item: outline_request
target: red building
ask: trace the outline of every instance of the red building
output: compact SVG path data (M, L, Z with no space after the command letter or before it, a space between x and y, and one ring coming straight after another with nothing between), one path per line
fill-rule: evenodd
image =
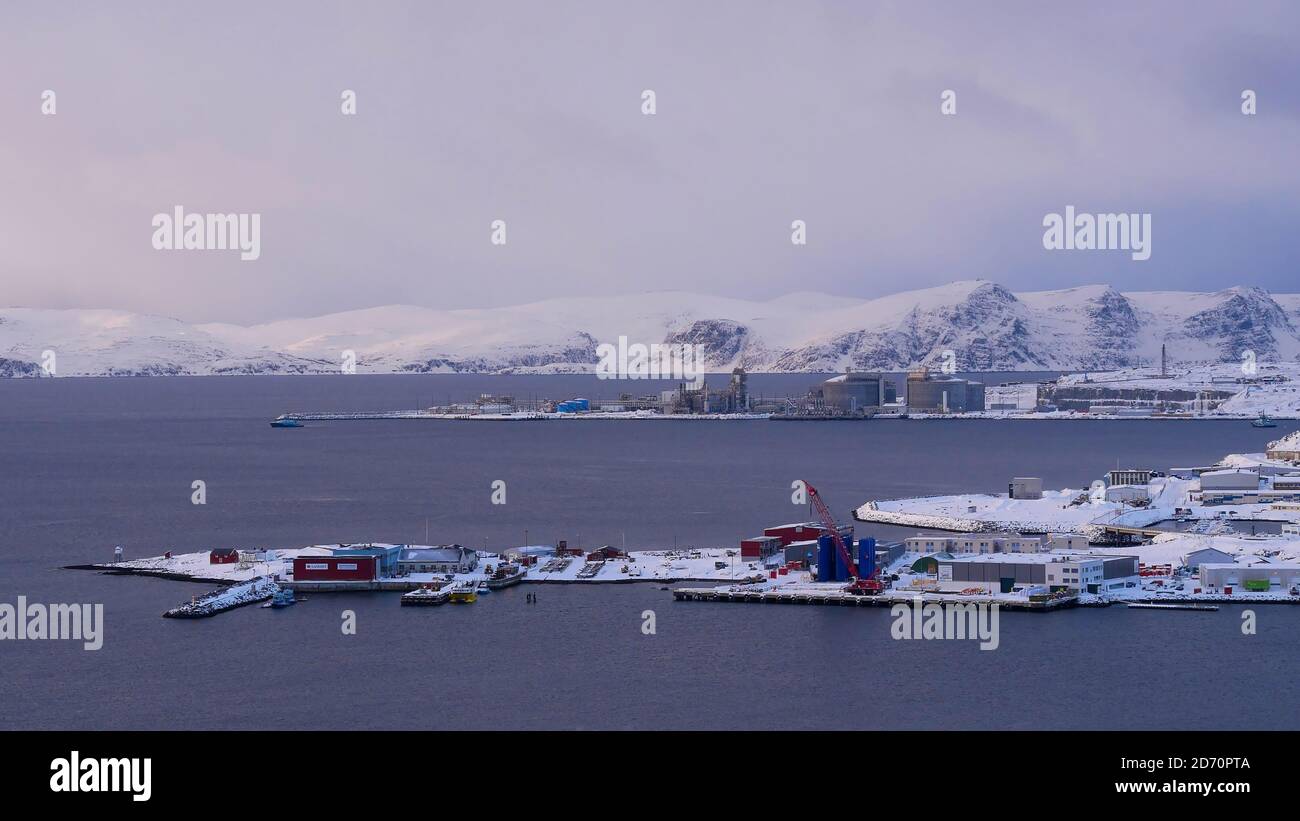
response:
M372 556L300 556L293 559L293 576L295 581L369 581L376 579L376 558Z
M218 548L210 551L209 560L210 564L218 564L237 563L239 560L239 554L237 549L233 548Z
M609 545L607 545L587 554L586 559L589 561L602 561L620 558L626 555L622 551Z
M764 536L774 536L779 538L783 547L795 542L819 539L821 535L827 535L830 531L819 523L810 522L769 527L764 530ZM840 532L846 541L852 542L853 527L846 525L840 525Z
M740 554L743 559L751 559L756 560L765 558L772 555L781 550L783 545L779 537L772 535L764 535L766 536L748 538L740 541Z

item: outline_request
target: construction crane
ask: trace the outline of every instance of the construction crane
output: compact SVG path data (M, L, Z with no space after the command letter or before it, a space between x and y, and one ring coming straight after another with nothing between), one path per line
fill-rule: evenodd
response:
M878 569L868 578L860 580L857 566L834 518L818 492L809 482L804 482L810 502L834 543L839 555L850 575L850 581L844 591L857 595L876 595L883 591L884 585L878 578Z

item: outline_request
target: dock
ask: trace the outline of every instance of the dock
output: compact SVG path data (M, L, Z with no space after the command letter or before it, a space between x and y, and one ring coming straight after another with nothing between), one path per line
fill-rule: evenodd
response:
M1187 610L1196 611L1218 611L1220 606L1211 604L1187 603L1161 603L1139 602L1127 603L1127 607L1131 609Z
M918 594L908 591L894 590L878 595L856 595L836 589L817 590L801 589L788 590L777 587L758 589L680 588L672 590L675 601L818 605L858 607L890 607L896 604L912 604ZM988 597L977 597L926 593L921 595L922 604L997 604L1000 609L1043 612L1074 607L1079 604L1077 597L1061 597L1042 602L1024 601L1010 601Z

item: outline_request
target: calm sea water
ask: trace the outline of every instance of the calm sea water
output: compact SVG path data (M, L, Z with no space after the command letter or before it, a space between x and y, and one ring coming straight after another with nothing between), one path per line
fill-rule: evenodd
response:
M818 486L841 518L867 498L1004 489L1011 475L1041 475L1048 487L1083 486L1115 465L1160 467L1205 463L1229 451L1252 451L1296 425L1259 432L1243 422L589 422L508 424L407 421L333 423L273 431L266 421L285 410L408 408L486 393L611 396L616 392L588 377L342 376L124 379L0 380L0 601L103 602L107 624L104 649L85 653L77 643L0 641L0 728L887 728L1300 728L1299 607L1258 607L1258 635L1242 636L1238 606L1208 613L1084 609L1051 615L1002 613L1000 650L982 653L974 642L894 642L888 610L678 603L656 586L527 586L493 594L474 606L402 610L393 594L320 595L285 611L245 608L204 621L163 620L159 614L207 588L194 584L62 570L61 565L108 560L116 543L132 557L221 546L293 546L324 541L435 541L495 547L560 539L643 548L731 545L769 525L804 517L789 501L790 482L803 477ZM807 376L754 376L753 390L783 396L815 381ZM507 481L507 505L490 505L491 482ZM358 635L340 633L342 610L357 612ZM207 482L207 505L189 503L195 479ZM641 634L644 610L656 613L657 635Z

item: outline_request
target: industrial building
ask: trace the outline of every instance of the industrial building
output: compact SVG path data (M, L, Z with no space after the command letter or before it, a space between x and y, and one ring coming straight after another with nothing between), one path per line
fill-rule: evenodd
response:
M1041 499L1043 494L1043 482L1041 478L1033 477L1015 477L1009 484L1008 496L1012 499Z
M908 373L906 384L906 399L909 410L935 412L968 412L985 410L985 393L983 383L951 377L932 377L927 368L922 367Z
M950 592L977 588L992 592L1010 592L1035 587L1045 587L1051 590L1097 593L1123 588L1138 581L1138 559L1134 556L1106 556L1087 554L1037 553L1016 556L985 554L936 558L939 589Z
M376 568L377 562L376 557L368 555L350 556L298 556L293 559L293 576L295 581L350 581L367 582L377 578Z
M1227 468L1204 472L1200 474L1200 490L1258 490L1260 486L1260 475L1258 470L1250 468Z
M745 539L740 542L740 554L742 559L749 560L761 560L782 552L784 546L780 537L764 535Z
M804 522L776 526L765 528L763 536L774 536L779 538L783 547L798 541L816 540L823 535L827 535L830 531L822 524L815 522ZM839 529L842 537L847 541L851 541L853 537L853 527L849 525L840 525Z
M1288 592L1300 585L1300 563L1262 563L1249 566L1227 563L1203 563L1198 566L1202 590L1228 593L1235 589L1242 589L1255 592Z
M333 556L346 558L371 557L375 560L377 577L393 576L397 573L400 552L407 546L398 544L370 543L357 545L343 544L329 548Z
M1153 470L1129 468L1131 469L1115 469L1107 472L1107 484L1112 486L1125 485L1148 485L1153 475Z
M1149 501L1148 485L1109 485L1105 491L1105 501L1110 502L1117 502L1132 503Z
M434 547L409 547L401 550L398 560L399 574L417 573L465 573L473 571L478 563L478 555L476 551L457 544Z

